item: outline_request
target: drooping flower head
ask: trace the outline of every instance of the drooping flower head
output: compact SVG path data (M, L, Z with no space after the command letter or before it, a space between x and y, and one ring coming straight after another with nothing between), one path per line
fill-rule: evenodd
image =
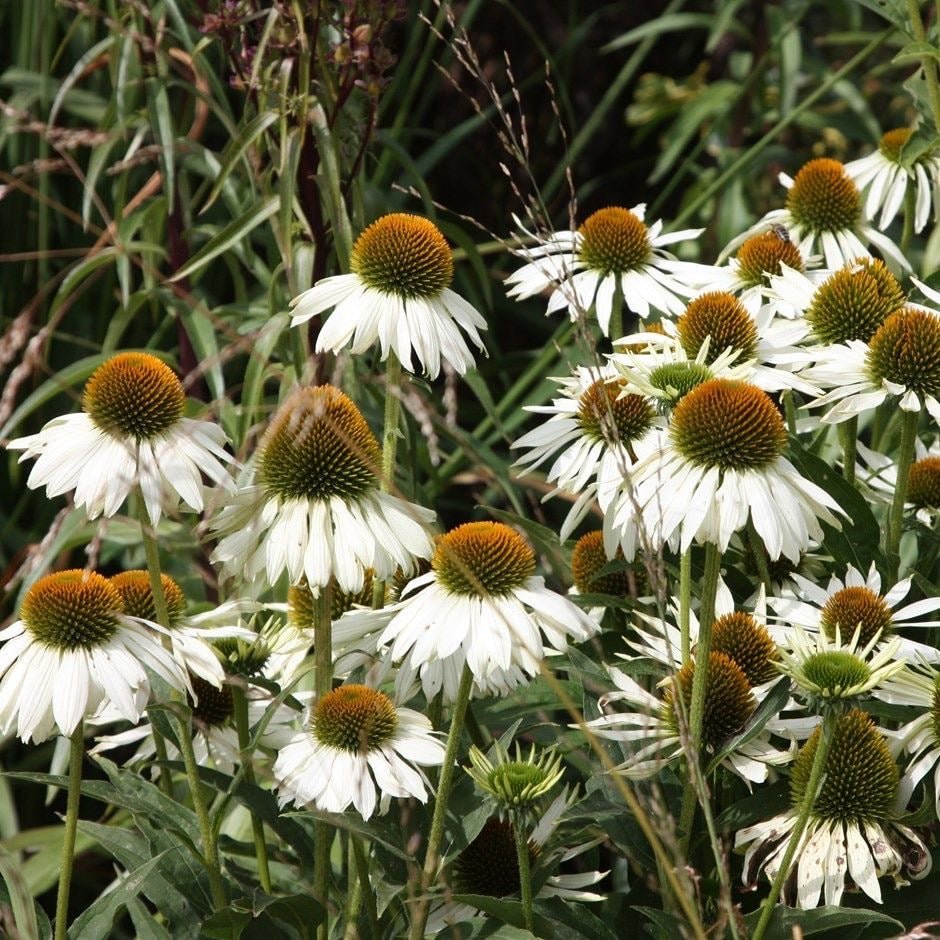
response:
M200 680L201 685L220 689L226 674L219 656L212 646L212 642L222 638L248 640L253 639L254 634L239 624L240 613L256 605L238 601L230 601L213 610L192 616L186 616L186 597L180 585L169 575L161 574L161 580L168 617L169 639L174 657L183 670L187 670ZM114 576L109 580L120 596L126 614L150 623L159 623L149 575L146 570L131 570Z
M38 580L24 596L19 619L0 633L0 727L5 734L14 728L23 741L44 741L56 726L62 735L71 735L78 723L111 705L120 717L136 723L151 697L148 668L175 689L184 689L188 681L153 631L139 620L127 615L119 592L103 575L78 569L53 573Z
M431 766L442 764L445 749L433 734L429 720L415 711L397 707L383 692L361 685L347 684L324 694L311 709L307 728L295 735L289 744L280 751L273 770L280 803L312 804L329 812L343 812L351 803L364 819L370 818L380 802L380 812L386 812L391 797L414 797L422 802L427 800L425 781L413 765Z
M428 558L433 550L428 528L434 513L379 490L377 473L381 449L361 413L347 396L331 385L295 389L276 414L261 440L255 467L255 483L244 487L231 505L224 508L214 523L215 530L223 535L213 557L227 568L253 579L263 573L272 585L285 570L291 583L298 583L304 576L311 588L323 588L334 575L341 592L360 592L368 568L384 581L398 570L413 572L416 558Z
M880 213L878 225L882 232L892 223L904 203L909 187L915 187L913 227L918 234L924 229L930 216L931 205L936 201L937 182L940 177L940 155L935 147L920 148L913 154L908 146L914 133L912 128L895 128L883 134L875 151L867 156L846 164L845 169L861 190L866 190L865 215L870 220Z
M599 325L605 335L609 335L615 295L618 291L626 307L645 320L652 309L676 316L684 305L683 299L693 292L683 277L684 269L697 267L677 260L663 250L663 246L698 237L701 229L662 234L661 220L648 227L644 221L645 203L629 209L613 206L597 210L575 231L559 231L533 248L520 249L520 254L529 262L507 278L509 296L522 300L552 288L547 313L567 308L573 320L594 307Z
M812 807L811 816L783 889L784 900L803 909L817 906L821 894L826 905L839 905L848 881L878 903L882 900L878 877L891 874L899 885L908 877L923 878L930 870L931 856L916 832L894 821L899 774L885 739L869 715L857 708L836 717L831 735L822 785ZM735 847L747 846L742 877L745 884L755 883L762 869L770 882L777 874L798 816L822 730L817 728L798 754L790 777L791 810L736 833Z
M348 346L355 355L364 352L378 340L383 362L392 349L407 370L414 371L413 355L432 379L438 375L443 359L462 375L474 365L474 358L459 330L463 329L480 351L484 349L478 330L487 328L484 318L466 301L449 288L454 274L451 251L439 228L425 218L405 213L394 213L380 217L360 234L351 251L350 274L327 277L294 299L292 325L298 325L335 306L334 312L319 332L316 349L336 352Z
M235 487L224 464L233 458L222 448L227 439L220 426L184 417L185 392L176 374L157 357L143 353L120 353L103 362L88 379L82 397L83 412L54 418L36 434L10 441L8 448L25 451L20 460L37 457L26 484L31 488L45 487L49 498L73 491L76 505L83 506L89 518L114 515L134 489L140 487L151 522L156 524L164 510L177 508L180 501L193 510L202 511L206 500L202 474L231 491Z
M796 562L811 540L822 539L820 520L839 525L834 513L842 511L829 494L801 476L784 456L786 432L782 417L768 395L755 385L714 378L692 389L673 409L668 438L659 451L635 467L630 481L606 513L604 528L610 551L619 539L628 558L636 551L637 508L654 548L678 536L683 551L695 540L714 543L724 552L733 534L751 519L772 560L783 554Z

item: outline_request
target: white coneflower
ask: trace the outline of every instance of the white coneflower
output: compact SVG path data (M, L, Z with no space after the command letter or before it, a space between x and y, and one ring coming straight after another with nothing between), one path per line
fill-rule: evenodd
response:
M680 759L683 749L677 692L687 717L690 709L696 664L691 660L660 684L666 687L661 698L644 689L632 678L616 668L609 669L616 690L602 697L600 704L605 707L613 702L623 703L628 710L606 714L585 723L593 734L622 742L628 755L616 770L631 778L647 778ZM746 674L731 657L721 652L711 652L709 656L700 746L707 755L717 753L729 739L743 730L756 709L757 701ZM767 779L768 765L780 765L792 759L789 753L776 750L770 743L769 731L762 730L754 737L738 745L722 758L722 764L746 781L759 783Z
M254 634L237 623L242 612L256 606L246 602L230 601L212 610L192 616L185 615L186 598L180 585L168 575L162 574L161 579L168 616L169 637L174 657L182 669L190 672L216 688L221 687L225 674L220 658L211 645L214 641L223 638L254 639ZM158 622L148 571L132 570L113 576L110 581L120 594L126 614L153 623Z
M439 229L431 221L412 214L394 213L380 217L360 234L351 251L350 266L352 273L325 278L293 300L292 325L298 325L331 308L336 308L318 334L316 349L337 352L348 346L353 353L363 353L378 340L383 361L392 349L405 368L413 373L413 355L432 379L438 375L442 360L447 362L461 375L474 366L474 357L461 334L461 328L482 352L484 348L478 330L487 328L485 320L477 310L449 287L454 274L451 250Z
M109 705L124 719L136 722L148 704L150 693L149 669L175 689L187 687L186 677L149 626L126 614L118 590L102 575L77 569L54 573L38 580L27 592L21 606L19 619L0 633L0 727L5 734L14 729L23 742L46 740L57 726L60 734L70 736L80 722Z
M567 494L579 495L593 482L597 483L597 496L602 509L608 504L625 472L638 459L649 452L656 437L654 428L662 423L656 414L648 397L631 393L623 394L624 381L611 365L598 369L579 367L574 376L554 379L561 387L564 397L554 399L549 406L526 406L526 411L550 416L543 425L523 435L510 446L514 449L529 449L513 466L527 471L533 470L556 454L545 480Z
M940 421L940 314L919 308L907 307L887 317L868 342L856 341L826 347L825 358L818 358L816 365L803 373L806 378L832 390L810 403L810 407L831 406L821 420L826 423L838 423L875 408L887 399L895 397L899 408L915 414L925 408L935 420Z
M860 189L867 192L865 203L865 215L870 220L880 213L878 224L883 231L890 225L903 205L909 188L915 187L913 229L918 233L924 229L930 216L932 204L937 202L940 177L940 154L932 147L917 153L912 162L903 151L914 133L911 128L897 128L883 134L876 149L869 155L845 164L845 170Z
M631 479L605 515L604 529L609 551L620 540L627 558L632 558L636 550L638 514L654 548L678 536L682 552L694 541L714 543L723 553L734 533L744 527L750 518L772 561L782 554L795 563L811 541L823 538L820 520L839 527L835 514L843 511L827 492L803 477L784 456L786 432L780 413L764 391L747 383L714 379L697 386L680 400L672 413L668 438L662 448L633 469Z
M893 242L862 220L862 204L858 188L839 161L827 158L819 158L808 161L793 178L784 173L779 174L780 181L788 190L786 208L770 211L757 223L739 236L725 250L725 254L754 234L765 231L769 225L781 225L787 230L803 257L822 251L828 268L836 269L870 253L865 246L873 244L889 262L906 271L910 271L910 265Z
M931 856L915 831L893 820L900 775L884 738L869 715L855 708L836 718L825 760L824 777L783 885L783 899L804 909L817 906L822 895L825 905L839 905L847 880L879 904L882 899L878 878L889 874L901 885L906 877L922 878L930 871ZM800 751L792 768L790 784L792 809L766 821L737 831L735 848L747 846L742 877L745 884L755 884L762 870L771 883L780 869L803 803L822 731L817 728Z
M703 229L686 230L663 234L661 220L648 227L644 222L645 203L632 208L606 207L594 213L575 231L558 231L535 247L518 250L528 263L507 278L510 298L525 299L552 288L547 313L567 308L572 320L594 307L598 322L605 335L609 335L616 292L620 293L627 308L644 319L654 310L677 316L694 290L683 276L687 265L663 250L664 246L696 238ZM688 265L690 272L697 266Z
M402 659L420 675L429 696L438 690L429 687L432 677L441 679L440 671L428 673L421 667L438 663L450 666L443 676L459 680L465 663L481 683L506 675L535 675L548 651L541 637L544 633L552 650L565 651L569 638L580 642L599 632L598 624L569 600L545 587L543 579L535 575L535 554L524 538L506 524L490 522L475 522L461 525L439 538L431 565L432 571L413 580L402 592L402 600L388 609L394 614L378 640L381 645L389 644L392 659ZM456 693L456 685L444 692L449 696Z
M273 769L280 803L312 804L328 812L343 812L351 803L364 819L370 819L379 803L381 812L385 812L392 797L413 797L424 803L427 798L426 782L413 765L434 766L443 763L444 747L434 735L429 719L413 710L397 707L384 693L362 685L343 685L323 695L311 710L308 726L281 749Z
M222 537L212 557L228 571L252 580L263 574L272 585L285 570L291 583L298 583L304 576L311 588L323 588L333 576L344 593L361 591L366 570L371 568L381 580L389 579L399 568L408 574L414 570L416 558L428 558L434 549L428 529L435 513L380 491L378 473L382 458L378 443L355 404L337 388L327 385L297 388L278 411L261 440L254 470L256 482L243 487L211 524Z
M26 483L31 489L44 486L49 497L73 491L76 505L84 507L88 518L114 515L135 487L141 490L151 522L156 525L165 509L175 509L180 501L193 510L202 511L206 499L202 475L231 491L235 488L224 463L233 460L223 447L227 439L219 425L183 417L185 394L180 380L162 360L145 353L121 353L105 361L91 376L83 389L82 412L52 419L38 433L9 442L8 448L25 451L20 460L37 458Z
M911 589L912 577L905 578L881 594L881 578L873 561L867 577L850 565L843 580L833 575L825 589L797 574L791 576L798 590L798 597L770 597L767 602L781 623L771 627L771 633L778 642L786 642L790 628L797 627L812 633L822 633L834 641L838 629L843 640L849 641L855 630L859 629L859 644L865 647L876 635L886 639L898 628L919 626L924 627L940 625L940 621L924 621L919 619L923 615L940 609L940 598L929 598L898 607ZM906 659L921 657L938 658L940 653L928 646L903 637L900 641L900 650Z
M932 526L940 512L940 442L934 442L928 449L919 438L915 440L915 459L910 468L905 503L913 511L916 518L926 526ZM890 457L872 450L859 441L857 445L857 452L860 459L856 472L857 478L878 493L893 497L896 487L898 466L896 461Z

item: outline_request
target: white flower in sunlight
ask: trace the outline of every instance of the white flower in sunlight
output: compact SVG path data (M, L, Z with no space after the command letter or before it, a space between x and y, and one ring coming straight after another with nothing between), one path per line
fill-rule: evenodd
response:
M311 710L307 727L281 749L273 769L280 804L311 804L329 812L344 812L351 803L363 819L369 819L380 802L380 812L386 812L392 797L413 797L424 803L427 798L426 782L413 765L436 766L443 762L444 746L435 736L428 719L415 711L397 707L384 693L362 685L343 685L323 695Z
M878 903L883 900L877 878L890 874L898 885L907 884L906 877L921 878L930 872L931 856L917 833L895 821L899 775L887 743L869 715L855 708L837 717L827 753L822 784L783 888L783 900L805 910L817 906L821 895L825 905L839 905L848 881ZM754 886L762 870L770 883L777 875L798 817L822 730L817 728L800 750L793 764L790 781L791 809L772 818L736 832L735 848L747 847L742 875L743 883Z
M772 561L783 555L796 563L811 541L822 540L821 520L838 527L839 505L821 488L803 477L783 455L787 434L779 411L763 390L745 383L715 378L695 387L679 401L672 414L668 438L659 451L638 464L604 517L605 544L610 554L619 541L628 560L636 553L638 526L645 530L654 549L677 538L683 552L694 541L715 543L723 553L733 535L751 520Z
M44 487L49 498L73 491L76 505L84 507L89 519L115 515L132 491L140 487L151 522L156 525L165 509L175 509L181 501L193 511L202 511L206 500L203 473L220 486L233 491L235 486L224 464L233 458L222 448L227 439L219 425L183 417L185 394L181 382L166 364L148 353L121 353L105 361L87 380L82 399L83 412L56 417L35 434L13 440L6 446L24 452L19 461L38 457L26 482L30 488Z
M644 221L645 203L630 208L608 207L596 211L575 231L558 231L534 247L519 249L519 253L528 263L507 278L508 296L522 300L551 289L547 313L567 308L572 320L594 307L599 325L605 335L609 335L612 312L618 292L627 308L644 320L654 310L677 316L684 308L684 300L694 292L684 275L698 267L677 260L662 248L667 245L696 238L704 230L694 229L663 234L661 220L648 227Z
M878 225L882 232L890 225L904 204L909 188L914 188L914 206L913 229L919 234L927 224L933 203L936 212L940 179L940 155L933 146L919 153L911 163L903 152L913 133L911 128L896 128L883 134L875 151L868 155L845 164L845 170L860 189L867 192L865 203L865 215L870 220L880 213Z
M77 569L50 574L38 580L28 591L21 606L19 619L0 633L0 728L4 734L14 729L23 742L46 740L57 726L60 734L70 736L79 722L109 705L124 719L137 722L150 700L148 669L175 689L187 688L187 680L150 625L124 613L121 597L115 587L102 575Z
M459 329L464 331L481 352L484 348L478 330L487 328L485 320L477 310L449 287L453 277L453 263L450 249L439 229L431 221L412 214L394 213L380 217L360 234L351 251L350 266L352 273L325 278L290 302L295 311L291 322L294 327L331 308L336 308L318 334L316 349L337 352L348 346L355 355L364 352L378 340L383 362L392 350L407 370L413 373L413 354L431 378L437 377L443 359L461 375L474 366L474 358Z
M290 583L298 583L304 577L313 589L323 588L334 575L341 591L349 593L361 590L366 570L371 568L380 579L389 579L399 568L407 574L414 570L416 558L428 558L434 549L429 531L435 513L380 491L377 480L382 451L357 406L339 390L329 385L297 388L279 409L260 442L255 465L256 483L245 486L211 523L214 531L222 537L212 557L227 571L251 581L263 574L272 585L286 569Z
M878 249L887 261L900 269L910 272L910 265L898 248L890 239L863 221L861 197L855 184L839 161L827 158L817 158L805 163L794 179L782 172L778 178L788 191L785 209L771 210L758 222L732 241L724 250L723 254L729 253L751 236L764 231L771 225L784 227L804 258L819 251L824 255L826 267L836 269L870 253L865 246L872 245Z
M859 628L859 646L867 646L877 634L884 640L898 628L939 626L940 620L923 621L918 618L927 613L940 610L940 598L934 597L897 607L911 589L912 577L905 578L881 594L881 578L873 561L867 577L850 565L843 580L832 575L825 590L795 572L790 576L798 592L798 597L769 597L768 604L781 624L769 627L771 634L778 643L787 643L791 628L796 627L812 633L823 633L834 642L837 630L847 642ZM940 655L936 649L902 637L898 649L906 660L925 657L936 660Z

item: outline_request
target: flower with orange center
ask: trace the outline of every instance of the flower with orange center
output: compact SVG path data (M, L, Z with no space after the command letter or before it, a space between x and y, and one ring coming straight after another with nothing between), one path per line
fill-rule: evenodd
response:
M833 575L824 589L798 574L791 575L796 596L770 597L767 602L776 615L778 625L771 627L771 635L780 643L788 642L791 629L798 628L813 634L822 633L834 642L837 629L843 643L848 643L858 629L860 645L869 644L876 635L883 641L891 636L899 628L940 626L940 620L922 620L923 615L940 610L940 597L930 597L899 606L912 589L912 577L905 578L882 593L882 579L873 562L866 576L852 566L848 567L844 580ZM905 660L940 661L940 653L934 647L906 638L891 638L899 641L899 655Z
M897 128L883 134L876 149L870 155L847 163L844 169L860 189L867 192L865 203L865 215L870 220L880 213L878 225L882 232L891 224L904 204L910 186L914 186L914 209L913 226L915 232L921 232L928 222L940 179L940 154L934 145L925 146L918 138L912 139L914 132L909 128Z
M19 619L0 633L0 729L5 734L14 729L22 741L45 741L55 730L68 737L82 720L93 716L108 706L122 719L137 722L149 702L151 688L148 670L177 690L187 687L187 679L150 626L126 611L120 593L108 579L97 573L76 569L49 574L35 582L23 598Z
M861 195L855 183L840 161L827 158L817 158L805 163L794 179L782 172L778 178L787 190L786 208L769 211L762 219L731 242L721 254L728 254L753 235L767 231L768 226L782 226L805 259L821 250L828 268L836 269L870 253L865 246L873 245L888 262L900 269L910 271L910 265L895 244L863 219Z
M354 355L365 352L378 340L383 362L392 350L407 370L414 372L413 356L432 379L438 375L443 359L462 375L476 363L460 331L464 331L481 352L484 347L478 331L487 327L484 319L476 309L450 288L454 272L451 251L439 228L423 217L402 212L384 215L365 229L354 243L350 260L351 273L325 278L290 302L294 310L292 325L301 324L331 308L336 308L317 336L316 349L336 352L348 347Z
M915 442L915 459L910 468L905 506L914 513L917 520L929 527L933 526L940 511L940 443L935 442L928 448L916 437ZM883 495L889 501L894 496L897 480L897 463L893 458L875 451L858 441L858 453L857 478L869 486L874 493Z
M297 388L278 410L260 442L254 466L254 482L247 484L213 521L213 529L222 536L212 558L226 570L254 581L263 574L272 585L285 570L292 585L304 578L314 591L326 586L334 575L340 590L347 593L361 591L367 569L384 581L397 571L414 572L415 559L429 557L433 549L429 531L434 513L379 490L378 478L381 455L379 444L357 406L337 388L326 385Z
M380 813L387 812L391 798L413 797L424 803L427 798L426 781L415 766L438 766L444 761L444 747L436 737L427 718L412 710L398 707L382 692L364 685L346 684L326 693L311 708L307 727L295 735L279 752L273 771L280 804L312 805L329 812L344 812L351 804L364 819L370 819L378 804Z
M682 398L671 415L668 439L658 451L639 463L605 515L604 529L608 552L619 540L628 560L636 551L638 527L643 526L654 548L676 540L683 551L694 541L712 542L725 552L733 534L744 527L750 518L772 561L782 554L795 563L813 540L822 540L821 520L838 527L836 514L843 511L827 492L803 477L783 455L787 439L783 419L768 395L752 384L715 378L698 386Z
M202 682L217 689L221 688L225 675L222 663L211 643L219 639L254 640L254 633L239 624L241 613L257 609L260 605L248 601L232 600L204 613L186 616L186 598L180 585L168 575L162 574L161 580L169 618L169 640L174 657L183 670L188 670ZM118 591L127 614L154 625L158 621L149 574L144 570L132 570L123 572L110 578L110 583Z
M474 695L505 694L537 673L544 657L554 651L565 651L569 639L581 642L599 631L597 623L565 597L546 588L543 579L536 575L535 552L520 534L505 524L487 521L466 523L439 537L429 572L411 581L404 589L399 602L380 610L345 615L337 625L349 640L346 625L351 617L363 634L379 630L378 647L388 647L392 660L402 660L396 681L402 697L413 681L420 680L428 700L443 688L446 700L453 701L465 664L474 676Z
M116 514L132 490L140 489L152 524L157 524L163 511L177 508L180 501L194 511L201 511L205 503L204 473L215 483L231 491L235 487L224 464L233 459L222 447L227 439L221 428L209 422L183 417L185 395L182 384L173 371L157 357L143 353L119 353L96 368L86 384L82 398L83 412L53 418L38 433L9 442L8 448L25 451L20 459L37 458L26 483L31 489L44 486L49 497L74 491L75 504L84 507L89 519Z
M567 308L573 321L593 308L604 335L610 335L611 319L617 293L628 309L645 319L653 309L673 316L681 312L685 298L691 295L692 272L699 266L680 261L664 250L664 246L696 238L702 230L685 230L664 235L661 220L648 227L644 221L645 203L632 208L606 207L594 213L575 231L559 231L540 241L535 247L519 249L518 254L528 262L507 278L508 296L521 300L551 290L547 313Z

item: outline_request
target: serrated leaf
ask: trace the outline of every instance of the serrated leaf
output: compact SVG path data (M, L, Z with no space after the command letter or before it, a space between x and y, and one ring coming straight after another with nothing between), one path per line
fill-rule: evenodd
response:
M838 931L837 937L848 937L854 935L849 932L852 927L864 927L863 935L865 940L893 936L905 929L902 923L878 911L863 909L851 909L839 906L825 906L809 910L801 910L778 904L775 908L765 936L766 940L791 940L794 928L798 926L803 936L807 937L831 931ZM758 909L745 916L745 923L752 930L761 914Z

